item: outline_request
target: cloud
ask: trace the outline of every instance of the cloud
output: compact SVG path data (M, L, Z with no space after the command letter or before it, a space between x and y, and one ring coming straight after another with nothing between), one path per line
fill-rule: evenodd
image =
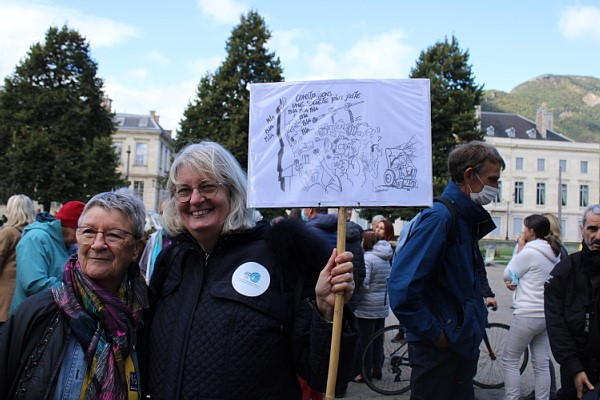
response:
M197 4L203 13L215 19L217 22L227 24L236 24L240 19L240 15L244 13L249 7L234 0L197 0Z
M204 76L207 72L214 73L217 67L220 66L224 59L217 56L205 58L198 58L191 62L188 67L191 73L195 76Z
M357 42L348 50L340 50L326 43L317 44L315 51L307 59L309 74L301 80L332 79L372 78L406 78L416 56L416 51L410 46L403 43L405 36L400 30L394 30L388 33L384 33L374 37L364 37Z
M600 41L600 8L593 6L576 6L566 8L562 13L559 20L559 32L567 39L589 39L597 41Z
M160 65L166 65L170 64L171 60L166 56L157 50L151 50L149 53L148 58L152 61Z
M127 75L137 80L138 80L142 81L146 79L148 75L148 72L146 68L141 67L129 71L128 70Z
M268 43L270 50L274 51L276 55L280 57L283 65L287 64L297 60L300 53L299 47L293 44L294 40L306 36L306 32L302 29L292 29L294 30L280 31L276 31L272 32L272 36Z
M139 28L106 18L85 14L77 10L40 4L24 4L8 1L0 4L0 78L14 71L16 64L26 56L31 45L43 41L45 33L51 25L61 27L66 24L72 29L76 29L89 41L92 46L113 46L126 41L139 35Z
M196 79L192 80L182 81L176 84L170 84L163 87L151 85L150 86L130 85L125 85L117 83L117 79L107 78L105 89L107 95L112 99L113 112L141 114L149 113L149 110L155 110L160 117L160 123L163 128L175 132L178 128L183 113L189 101L195 97L195 91L197 84Z

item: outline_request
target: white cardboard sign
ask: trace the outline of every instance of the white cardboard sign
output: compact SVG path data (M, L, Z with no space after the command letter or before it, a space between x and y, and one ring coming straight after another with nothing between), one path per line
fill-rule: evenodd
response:
M341 80L250 84L249 174L248 207L351 206L432 206L431 121L429 79L399 79L395 80Z

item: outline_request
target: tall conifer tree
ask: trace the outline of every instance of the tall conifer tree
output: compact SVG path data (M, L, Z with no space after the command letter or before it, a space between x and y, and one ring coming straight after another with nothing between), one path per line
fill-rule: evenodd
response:
M226 44L227 57L219 68L213 74L209 73L202 78L198 86L196 99L188 105L181 122L176 144L178 149L189 142L203 140L212 140L218 142L230 150L243 167L247 167L249 117L249 92L247 87L248 83L271 82L283 81L279 58L265 47L271 35L265 24L264 19L255 11L251 11L246 15L242 15L240 24L234 28Z
M51 201L63 202L74 199L85 201L98 192L108 190L123 183L117 172L117 157L111 145L110 135L115 131L111 112L103 107L103 81L96 76L97 65L90 55L89 44L78 32L63 26L62 28L52 27L47 31L44 42L33 45L26 56L16 68L15 73L5 79L5 88L0 93L0 140L4 141L0 149L0 195L5 198L15 193L25 193L42 204L47 211Z
M475 107L480 104L483 86L477 85L469 63L469 52L461 50L457 39L453 35L450 40L446 38L421 52L415 66L410 72L410 78L426 78L430 79L432 138L433 178L434 193L435 197L441 194L449 178L447 171L447 155L456 144L473 140L482 140L484 134L478 127L478 122ZM397 218L409 219L420 210L411 208L407 209L384 208L386 209L365 209L360 213L361 217L369 219L376 214L382 214L393 221Z
M482 140L484 134L478 127L479 122L476 115L475 107L481 104L483 86L476 85L469 60L469 52L461 50L457 39L453 35L450 41L446 38L422 52L410 74L410 78L426 78L430 79L431 94L432 150L433 164L434 194L440 195L449 178L447 171L447 155L456 144L474 140Z

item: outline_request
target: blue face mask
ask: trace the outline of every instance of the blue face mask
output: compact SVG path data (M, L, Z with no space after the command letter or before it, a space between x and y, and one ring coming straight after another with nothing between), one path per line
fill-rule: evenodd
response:
M304 209L301 209L301 220L304 222L308 222L309 220L308 216L304 213Z

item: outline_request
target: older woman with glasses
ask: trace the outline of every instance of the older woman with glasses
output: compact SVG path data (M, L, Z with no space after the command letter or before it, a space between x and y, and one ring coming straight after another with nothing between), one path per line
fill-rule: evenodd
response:
M139 346L143 344L142 315L149 305L147 287L135 261L143 248L142 238L145 220L145 209L140 200L126 189L95 195L86 205L78 222L76 237L79 252L65 263L63 281L48 290L28 298L0 329L0 398L55 399L121 399L142 398L140 369L145 363Z
M204 142L184 148L171 166L168 185L171 196L163 213L163 222L174 243L159 255L151 283L158 297L150 334L149 374L150 392L153 399L301 399L298 375L315 389L325 392L335 293L343 293L347 302L354 290L351 253L329 253L318 238L309 233L298 220L285 219L273 225L259 220L259 214L245 205L247 190L246 176L239 164L229 152L215 142ZM352 312L346 306L344 320L337 386L341 387L350 379L357 328Z

